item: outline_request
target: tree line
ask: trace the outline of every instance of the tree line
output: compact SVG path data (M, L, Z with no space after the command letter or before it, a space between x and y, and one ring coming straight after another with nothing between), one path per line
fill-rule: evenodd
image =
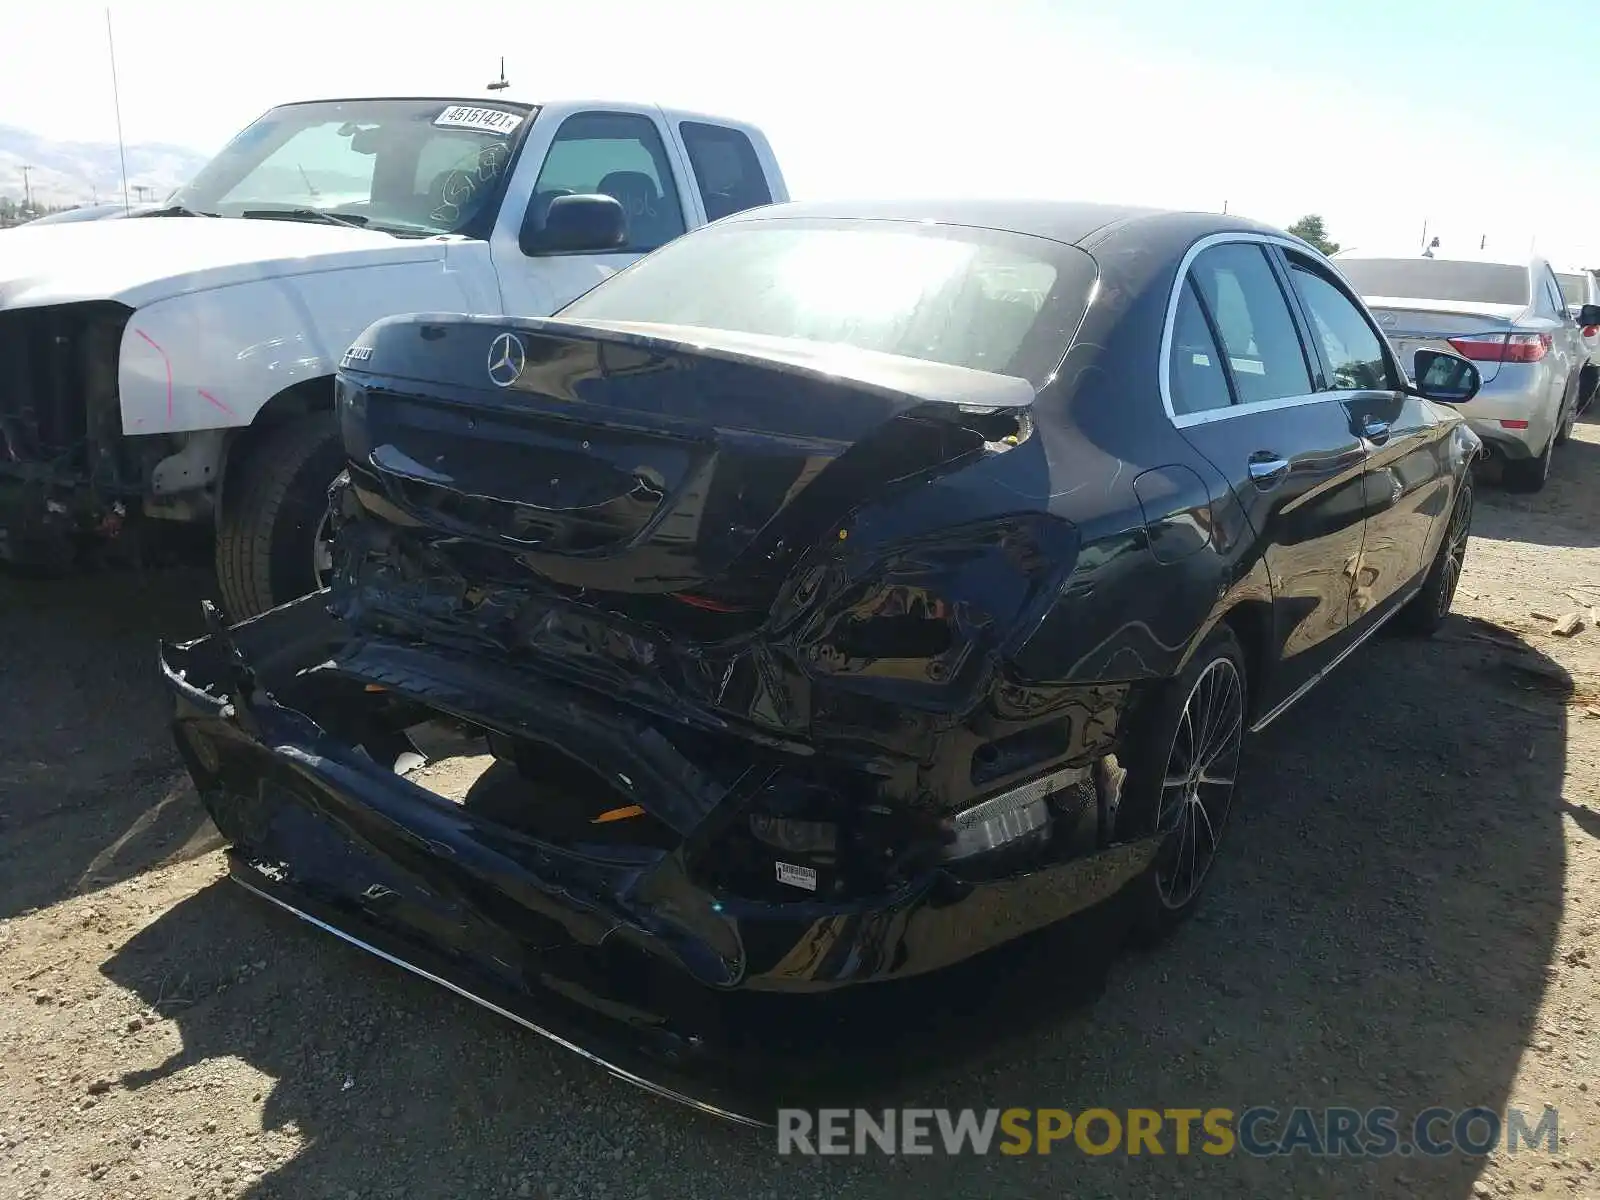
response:
M34 218L68 210L80 206L69 204L52 204L36 202L28 207L21 201L10 197L0 196L0 228L5 228L23 223Z

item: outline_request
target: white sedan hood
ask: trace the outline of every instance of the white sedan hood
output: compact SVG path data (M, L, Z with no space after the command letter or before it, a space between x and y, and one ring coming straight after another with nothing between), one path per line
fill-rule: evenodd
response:
M304 273L440 259L445 254L445 239L405 239L374 231L289 220L187 217L156 217L18 227L0 233L0 310L94 300L112 300L136 307L188 292Z

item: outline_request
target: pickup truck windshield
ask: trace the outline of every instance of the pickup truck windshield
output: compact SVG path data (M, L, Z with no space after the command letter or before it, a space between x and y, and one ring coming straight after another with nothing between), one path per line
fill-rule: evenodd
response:
M879 220L762 219L706 228L671 242L560 310L562 319L641 322L701 327L843 345L1021 377L1039 387L1057 369L1084 314L1098 272L1092 257L1074 247L1029 235L962 227Z
M350 225L412 236L478 232L494 213L519 141L537 112L529 106L496 102L405 99L376 99L291 104L272 109L239 134L189 183L170 198L171 209L228 217L270 218Z

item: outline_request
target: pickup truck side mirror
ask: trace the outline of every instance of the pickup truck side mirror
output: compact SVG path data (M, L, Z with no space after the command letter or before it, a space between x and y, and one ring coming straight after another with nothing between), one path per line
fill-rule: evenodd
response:
M539 220L538 205L531 205L524 219L519 238L519 245L524 254L531 256L604 252L618 249L626 244L628 235L626 215L620 203L608 194L557 195L544 211L543 220Z
M1600 325L1600 304L1583 304L1577 312L1577 323L1581 326L1586 327Z
M1434 401L1450 404L1462 404L1471 400L1481 388L1481 375L1474 363L1458 355L1427 349L1418 349L1414 356L1414 369L1415 387L1408 389L1415 394Z

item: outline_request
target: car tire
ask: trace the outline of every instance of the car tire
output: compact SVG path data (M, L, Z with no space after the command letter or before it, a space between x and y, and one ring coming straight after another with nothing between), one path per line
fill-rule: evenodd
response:
M1578 415L1578 391L1575 383L1570 405L1564 404L1563 410L1564 418L1559 419L1554 441L1555 446L1565 446L1569 440Z
M1586 413L1591 405L1600 386L1600 370L1593 364L1582 367L1580 374L1579 390L1576 411L1579 416Z
M1164 837L1152 863L1133 885L1133 935L1145 945L1160 940L1195 911L1224 837L1228 818L1236 801L1236 778L1248 711L1248 676L1243 652L1232 630L1224 623L1211 632L1177 677L1167 683L1141 716L1130 744L1118 818L1119 837L1137 838L1160 832Z
M1395 616L1395 625L1399 631L1421 637L1432 636L1444 623L1449 614L1462 572L1469 540L1474 501L1473 485L1469 472L1464 478L1438 551L1420 590Z
M222 514L218 521L215 558L217 579L225 611L234 622L246 619L318 589L318 538L324 536L328 514L328 488L343 466L344 452L336 419L332 413L316 413L274 427L241 448L242 456L230 466Z
M1556 439L1553 433L1547 441L1542 453L1535 457L1518 460L1508 459L1504 461L1502 480L1508 490L1525 493L1535 493L1541 491L1548 482Z

